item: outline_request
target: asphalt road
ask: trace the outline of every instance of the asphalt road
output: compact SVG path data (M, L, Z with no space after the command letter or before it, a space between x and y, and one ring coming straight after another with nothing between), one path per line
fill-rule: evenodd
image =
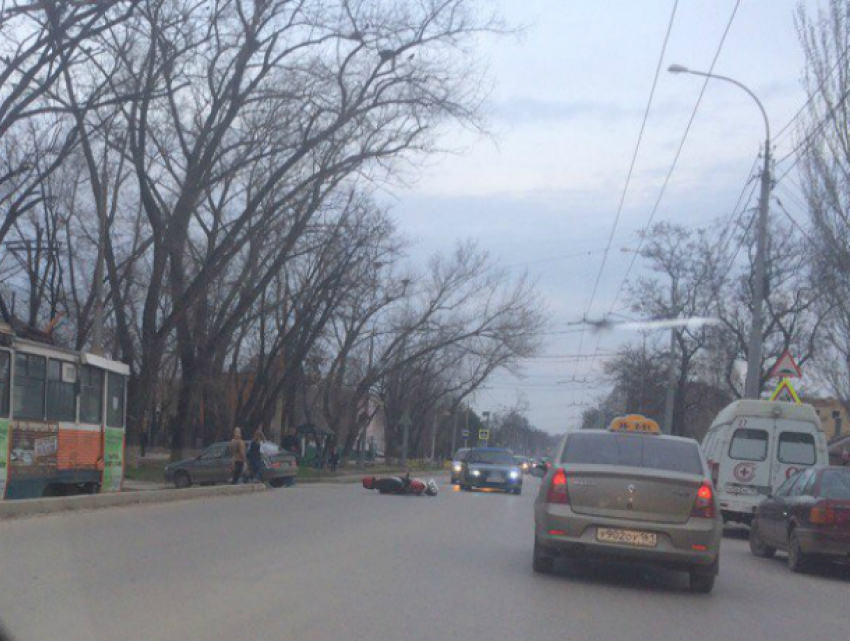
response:
M847 639L850 628L850 580L844 572L832 571L815 575L792 575L781 558L769 561L752 557L743 538L724 538L721 571L714 593L708 596L688 593L684 574L650 572L632 567L567 563L551 576L534 575L531 570L532 502L537 480L528 480L524 496L444 491L434 498L381 496L353 485L317 485L246 495L0 522L0 619L16 640L107 640L368 640L372 641L581 639L631 641L718 639Z

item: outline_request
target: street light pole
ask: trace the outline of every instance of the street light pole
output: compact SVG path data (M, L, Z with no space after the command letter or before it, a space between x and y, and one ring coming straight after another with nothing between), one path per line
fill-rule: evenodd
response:
M433 417L431 435L430 460L430 464L433 466L435 459L436 438L437 432L437 426L439 414L439 410L436 410Z
M456 450L457 427L458 425L458 411L459 407L455 406L454 412L451 443L451 447L450 456L453 456Z
M765 128L764 161L761 177L761 185L756 234L756 252L753 273L753 314L748 344L747 371L745 390L745 398L758 399L760 395L761 383L761 365L763 334L763 311L766 285L765 281L766 267L765 262L769 200L771 188L770 179L771 142L769 122L766 111L757 96L747 87L736 80L725 76L691 70L681 65L671 65L667 71L674 73L684 73L726 81L745 91L756 103L763 117Z

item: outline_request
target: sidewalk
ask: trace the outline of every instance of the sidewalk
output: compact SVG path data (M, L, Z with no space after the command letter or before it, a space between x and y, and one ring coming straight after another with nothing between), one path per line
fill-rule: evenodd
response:
M142 491L155 490L170 489L174 486L163 482L158 482L129 479L125 478L122 483L122 491Z

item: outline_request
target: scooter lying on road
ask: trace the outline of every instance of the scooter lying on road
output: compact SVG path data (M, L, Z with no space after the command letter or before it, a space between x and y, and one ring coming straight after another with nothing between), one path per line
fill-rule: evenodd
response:
M435 496L438 492L438 487L433 479L429 479L427 482L417 478L411 479L409 473L403 476L381 477L368 476L363 478L362 483L363 487L370 490L376 490L382 494L395 494L404 495L406 494Z

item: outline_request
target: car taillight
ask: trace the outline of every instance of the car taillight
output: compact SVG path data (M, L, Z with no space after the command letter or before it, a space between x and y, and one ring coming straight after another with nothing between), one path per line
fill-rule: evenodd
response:
M810 509L809 518L810 523L821 525L833 525L836 521L836 514L834 509L827 507L817 506Z
M712 486L707 483L703 483L698 490L696 499L691 513L691 517L708 518L715 518L715 513L714 500Z
M547 503L569 504L569 497L567 485L567 477L563 468L558 468L552 477L549 488L547 492Z

